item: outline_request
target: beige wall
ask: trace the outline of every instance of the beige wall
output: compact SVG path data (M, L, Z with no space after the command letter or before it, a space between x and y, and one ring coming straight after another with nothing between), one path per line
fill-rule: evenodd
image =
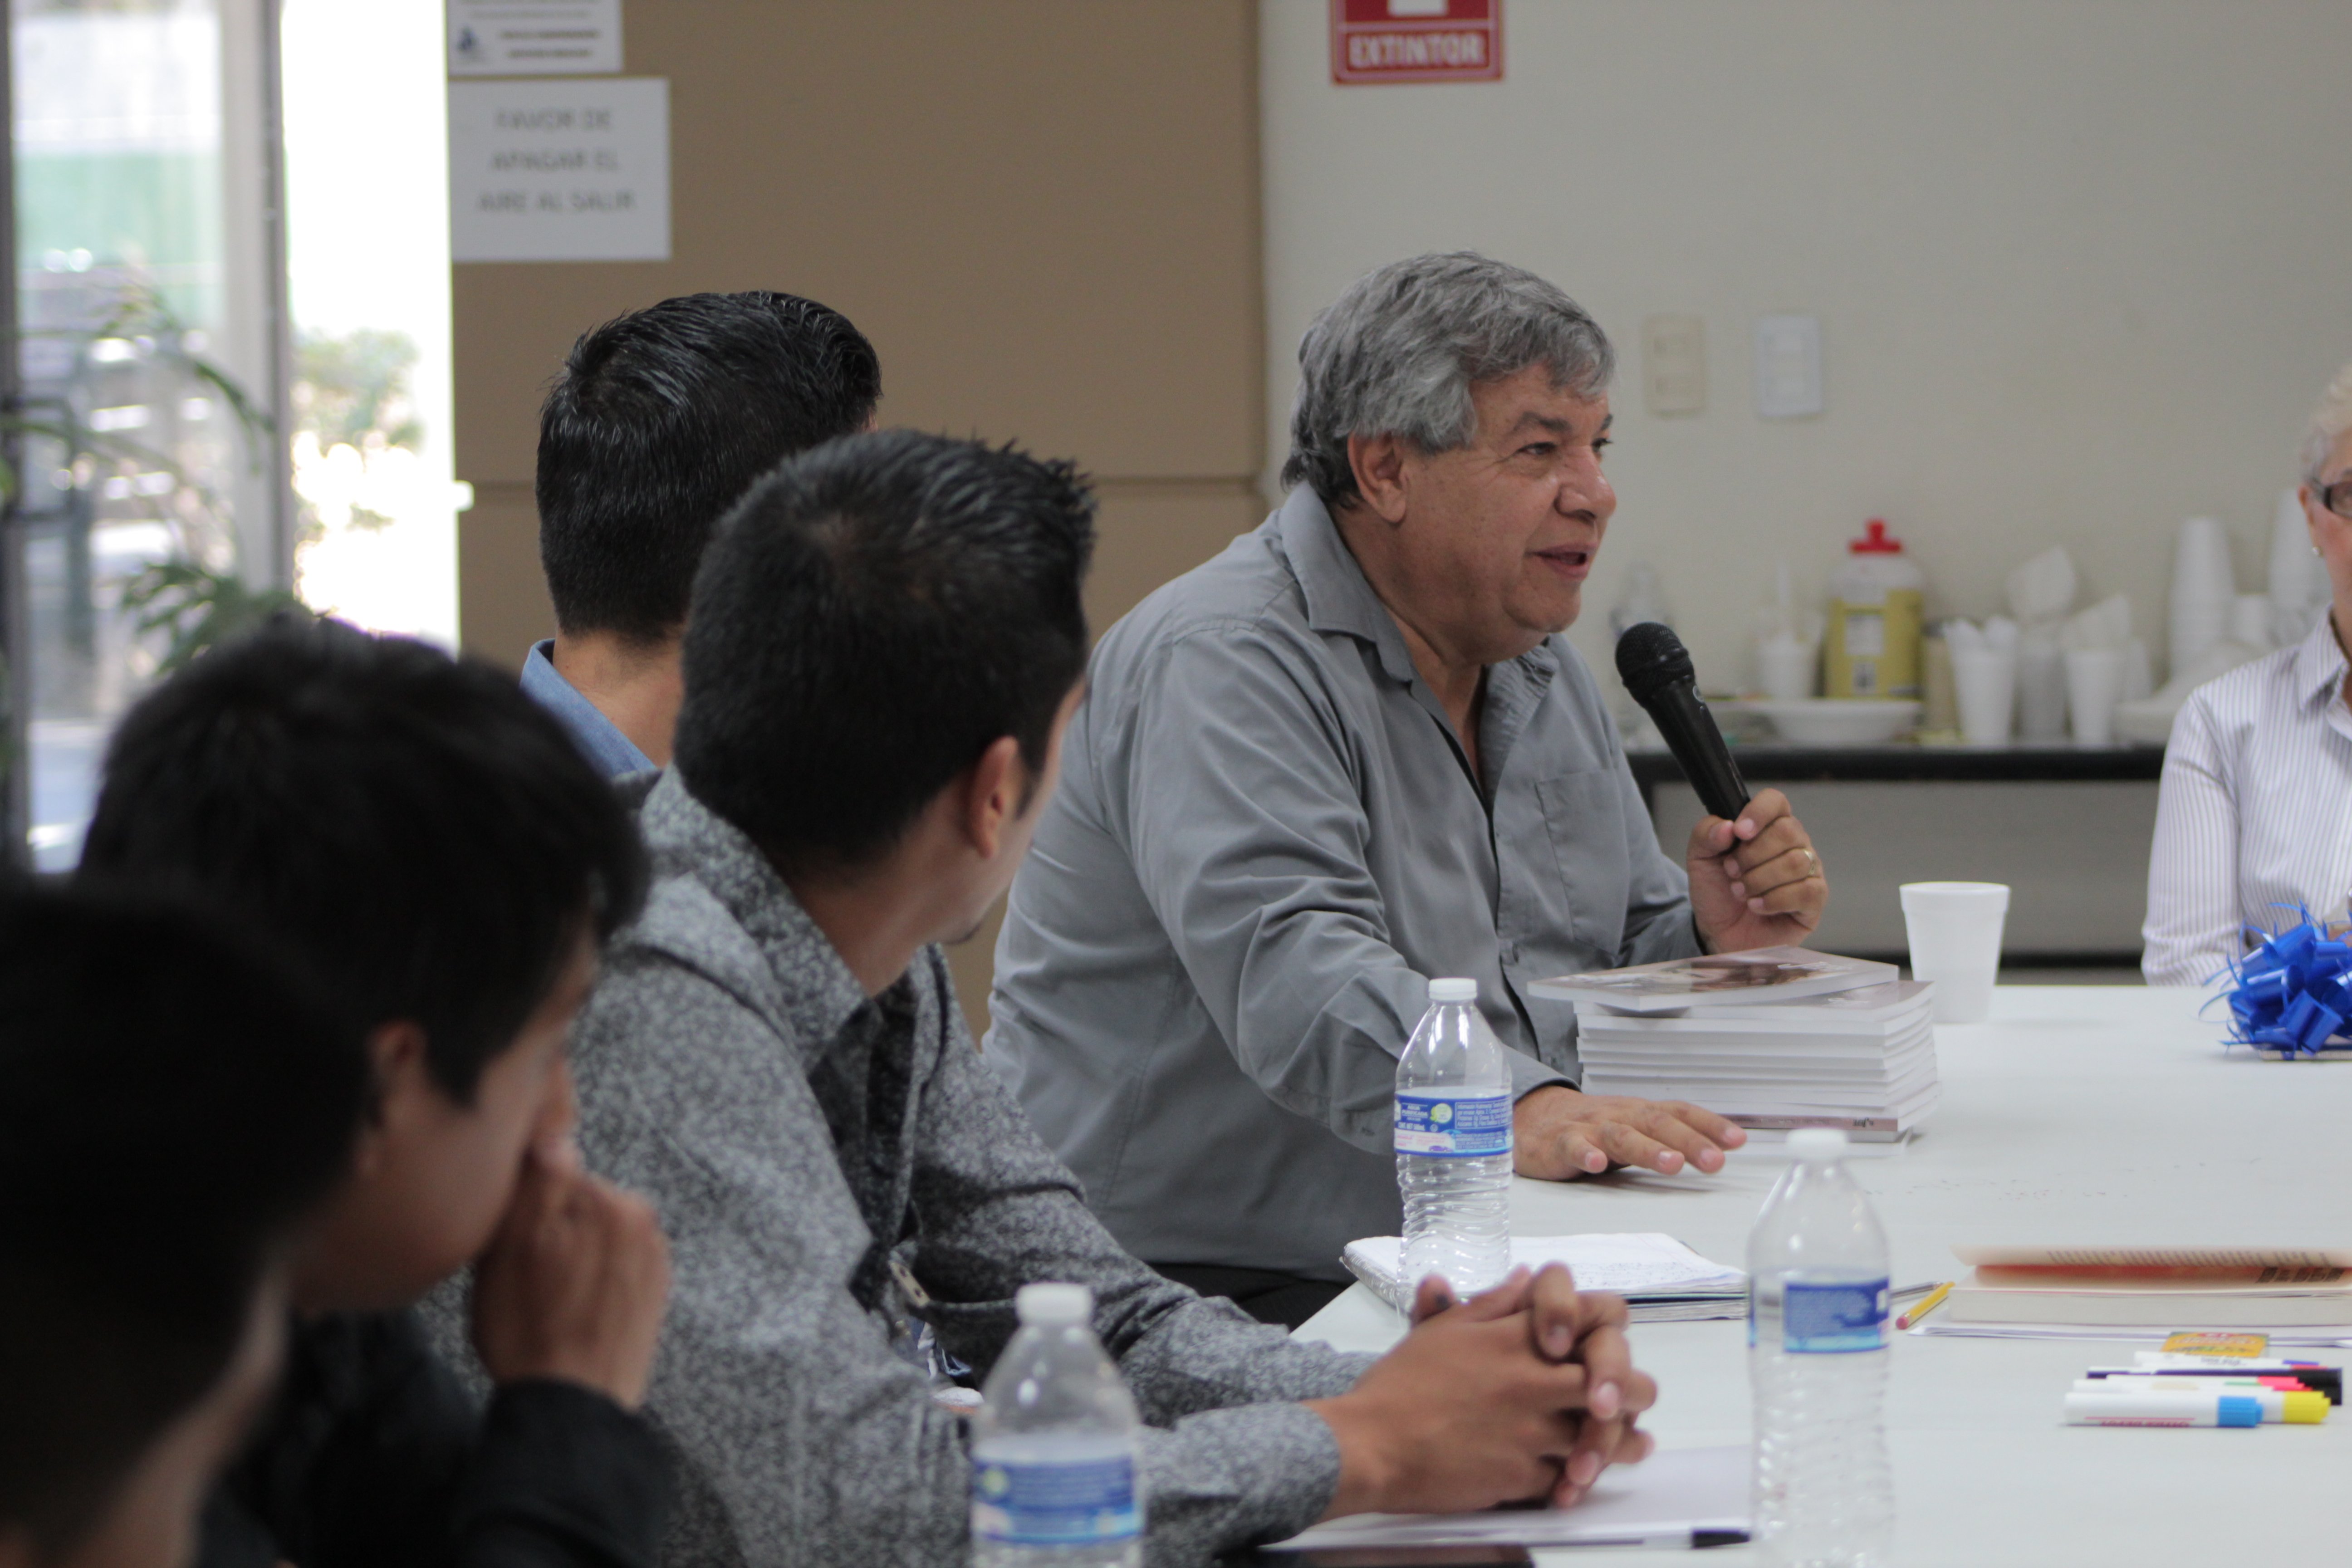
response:
M537 567L531 480L537 403L577 333L621 311L689 290L778 288L840 308L875 342L883 363L885 422L1006 439L1081 461L1102 489L1101 542L1088 602L1098 626L1259 520L1264 417L1255 16L1247 0L998 0L980 6L959 0L662 0L628 8L626 73L671 80L674 259L665 264L472 264L455 268L457 473L477 488L460 532L462 638L468 648L511 665L551 626ZM955 953L968 1014L982 1009L993 927Z
M2311 402L2351 348L2352 101L2336 83L2352 51L2352 6L2330 0L1512 0L1503 84L1339 89L1329 82L1322 5L1267 0L1262 9L1271 460L1278 462L1297 339L1312 311L1362 270L1417 250L1473 247L1542 271L1597 314L1624 355L1610 468L1622 501L1575 640L1606 668L1605 611L1634 558L1654 562L1708 685L1743 684L1750 616L1782 558L1816 595L1866 517L1886 515L1928 573L1931 613L1990 614L2008 568L2054 541L2071 549L2092 595L2125 590L2159 657L2174 530L2184 516L2211 512L2233 527L2241 588L2260 588L2268 522ZM1817 313L1825 335L1827 412L1817 419L1762 421L1751 410L1753 321L1776 310ZM1701 416L1658 419L1641 407L1639 324L1652 313L1696 313L1706 320L1709 403Z

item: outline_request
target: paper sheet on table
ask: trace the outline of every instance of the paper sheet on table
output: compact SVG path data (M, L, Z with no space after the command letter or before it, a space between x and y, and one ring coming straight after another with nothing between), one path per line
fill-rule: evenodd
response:
M1352 1547L1514 1544L1533 1547L1631 1545L1687 1545L1693 1531L1747 1532L1749 1527L1750 1450L1744 1446L1659 1451L1641 1465L1612 1468L1601 1474L1584 1500L1571 1510L1514 1509L1454 1515L1363 1514L1332 1521L1267 1549L1275 1551L1331 1550Z
M1654 1233L1606 1233L1560 1237L1513 1237L1511 1246L1513 1265L1538 1268L1557 1260L1570 1267L1580 1289L1631 1295L1743 1289L1746 1277L1742 1270L1713 1263L1671 1236ZM1342 1260L1362 1279L1368 1269L1402 1292L1402 1240L1394 1237L1365 1237L1349 1244Z

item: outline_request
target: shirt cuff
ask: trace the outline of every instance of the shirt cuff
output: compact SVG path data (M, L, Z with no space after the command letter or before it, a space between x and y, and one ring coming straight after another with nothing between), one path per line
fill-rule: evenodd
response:
M1511 1092L1514 1103L1537 1089L1555 1084L1573 1089L1577 1084L1563 1073L1520 1051L1506 1047L1506 1052L1512 1076Z
M667 1459L649 1424L598 1391L557 1379L525 1379L499 1386L488 1407L478 1447L467 1471L455 1516L460 1563L477 1559L538 1563L594 1563L609 1568L650 1568L656 1559L671 1489Z

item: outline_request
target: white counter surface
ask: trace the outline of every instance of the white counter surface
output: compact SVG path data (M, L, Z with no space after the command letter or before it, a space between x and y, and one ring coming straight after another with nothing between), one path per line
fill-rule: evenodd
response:
M1929 1123L1901 1152L1852 1163L1890 1234L1895 1284L1957 1277L1956 1242L2352 1245L2352 1063L2267 1063L2221 1047L2223 1009L2198 1017L2199 994L2125 987L2001 987L1990 1023L1937 1029L1944 1100ZM1887 1418L1896 1472L1899 1565L2298 1564L2352 1561L2352 1409L2338 1409L2322 1427L2146 1431L2063 1427L2060 1400L2084 1366L2128 1361L2144 1343L2027 1342L1895 1335ZM1743 1266L1747 1231L1785 1160L1749 1149L1714 1178L1631 1173L1571 1184L1515 1183L1512 1222L1520 1235L1665 1230L1717 1260ZM1635 1359L1661 1383L1660 1402L1643 1422L1665 1447L1748 1441L1750 1419L1743 1324L1712 1321L1636 1327ZM1398 1315L1357 1286L1297 1331L1349 1349L1383 1349L1403 1331ZM1609 1552L1611 1563L1694 1563L1685 1552ZM1753 1553L1733 1547L1696 1561L1729 1568ZM2352 1361L2352 1351L2285 1352L2331 1363ZM1590 1554L1553 1553L1542 1563L1591 1562Z

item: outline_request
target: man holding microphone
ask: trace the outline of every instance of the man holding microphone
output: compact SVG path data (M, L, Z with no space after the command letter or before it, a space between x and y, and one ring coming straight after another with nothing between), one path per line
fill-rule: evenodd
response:
M1115 1236L1170 1277L1295 1326L1344 1288L1343 1246L1400 1225L1390 1140L1394 1068L1437 973L1479 978L1482 1008L1512 1055L1517 1172L1558 1180L1627 1163L1667 1173L1717 1171L1740 1130L1696 1106L1580 1094L1571 1008L1530 995L1529 983L1555 974L1800 941L1818 924L1827 890L1811 840L1777 790L1695 829L1683 868L1661 854L1594 678L1564 639L1616 501L1600 464L1609 430L1610 345L1593 320L1544 279L1473 254L1416 257L1362 278L1316 321L1304 341L1285 504L1260 529L1144 602L1097 645L1063 753L1063 782L1013 888L998 954L987 1050Z

